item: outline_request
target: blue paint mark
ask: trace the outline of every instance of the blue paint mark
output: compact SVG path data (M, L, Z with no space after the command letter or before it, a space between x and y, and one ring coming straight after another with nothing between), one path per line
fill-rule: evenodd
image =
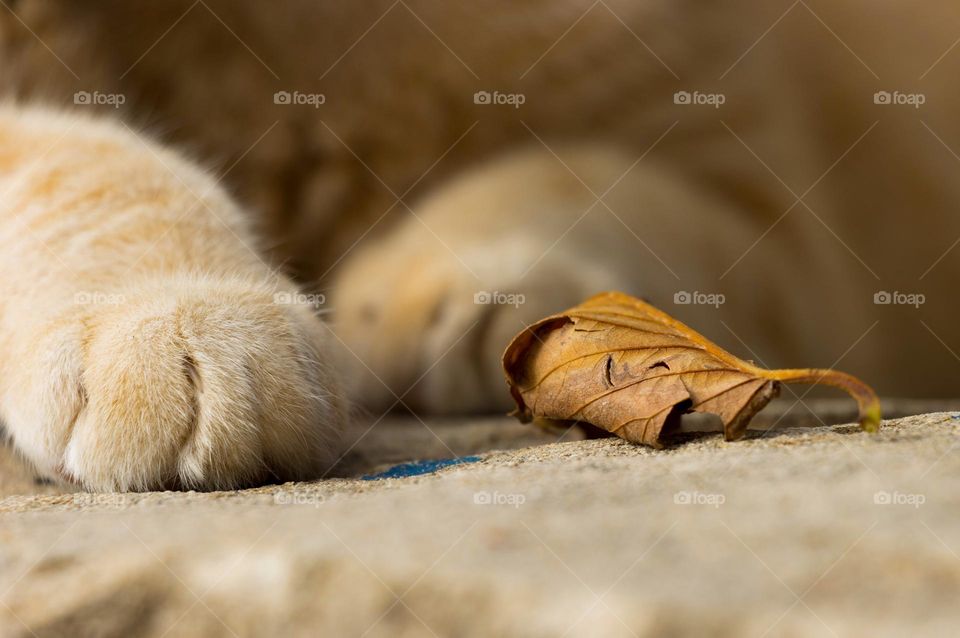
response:
M951 419L956 420L960 420L960 413L956 413L952 415L951 414Z
M482 459L478 456L466 456L455 459L427 460L404 463L395 466L383 472L376 474L363 476L360 480L379 480L391 478L403 478L433 473L443 468L462 464L478 462Z

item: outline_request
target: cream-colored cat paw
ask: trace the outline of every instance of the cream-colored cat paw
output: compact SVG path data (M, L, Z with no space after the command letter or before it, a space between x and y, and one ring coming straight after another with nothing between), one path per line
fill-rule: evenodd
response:
M359 360L351 395L370 407L383 409L397 403L398 394L408 407L435 412L494 411L509 408L511 403L499 359L512 337L532 322L581 302L585 297L605 289L630 289L637 270L625 267L621 256L635 253L639 244L596 200L617 184L634 186L609 193L611 205L633 211L648 180L625 179L636 159L605 146L575 148L567 165L543 148L524 149L478 166L429 194L385 238L369 241L343 258L332 289L336 330Z
M144 490L166 488L226 489L261 482L319 477L334 459L346 410L326 349L327 331L306 307L281 303L294 297L247 284L215 282L172 282L117 293L90 293L32 335L18 340L23 346L12 379L3 390L4 419L18 448L42 470L97 490Z
M424 243L407 251L400 242L390 242L353 259L336 280L333 298L335 331L347 346L353 360L350 396L376 412L394 406L432 413L492 412L509 409L511 402L499 359L512 337L534 321L578 303L603 280L579 273L573 264L547 258L529 273L523 265L533 263L543 250L540 246L477 245L477 250L485 254L484 259L472 259L468 248L463 250L459 259L441 246L436 250Z

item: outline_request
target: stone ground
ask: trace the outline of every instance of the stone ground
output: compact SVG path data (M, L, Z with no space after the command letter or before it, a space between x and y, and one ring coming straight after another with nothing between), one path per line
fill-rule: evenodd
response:
M562 437L498 417L458 421L393 418L361 437L330 479L217 493L84 494L36 481L8 450L0 454L0 635L7 636L449 636L847 636L956 635L960 620L960 416L959 405L899 402L889 403L889 414L929 413L886 421L879 435L868 435L849 425L823 426L850 418L849 403L813 403L816 413L789 411L772 431L729 444L717 435L692 435L660 452L612 439L580 440L574 431ZM357 478L415 458L441 458L477 454L480 459L414 477L371 480ZM769 428L783 411L772 405L754 423Z

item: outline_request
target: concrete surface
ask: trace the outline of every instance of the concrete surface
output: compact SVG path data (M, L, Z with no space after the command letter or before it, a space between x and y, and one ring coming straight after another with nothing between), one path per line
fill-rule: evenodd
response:
M365 435L362 422L353 438L358 441L330 479L218 493L81 494L37 481L6 451L0 461L0 633L4 636L256 636L852 636L955 635L960 621L960 412L939 412L886 421L877 436L862 433L852 426L823 426L821 421L850 418L849 403L817 403L816 416L772 406L757 423L765 427L780 419L775 430L729 444L716 435L688 435L667 450L653 451L613 439L578 440L574 431L557 443L557 435L497 417L461 421L390 418ZM482 459L416 477L370 481L356 478L414 457L437 458L477 453ZM898 402L887 407L894 414L956 405Z

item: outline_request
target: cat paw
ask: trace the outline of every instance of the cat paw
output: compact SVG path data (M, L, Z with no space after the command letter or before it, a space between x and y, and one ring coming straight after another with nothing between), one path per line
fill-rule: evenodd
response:
M353 359L349 397L375 411L401 407L433 414L507 411L512 405L501 364L502 353L515 335L537 320L572 306L596 290L601 278L591 278L559 261L546 260L533 272L525 274L526 265L537 259L539 246L498 246L510 254L499 253L496 246L477 246L483 258L464 263L443 248L427 251L422 243L408 250L399 242L367 250L339 274L333 295L334 329ZM524 259L517 259L516 250L526 254Z
M3 418L16 447L45 474L62 477L88 489L126 491L170 488L229 489L258 483L319 477L333 463L346 411L336 374L329 363L326 330L308 307L278 303L286 298L262 286L193 280L142 286L100 299L80 297L29 336L17 338L20 351L5 377L2 398Z
M467 171L421 201L393 232L370 242L346 255L331 288L336 331L355 356L352 395L369 407L382 410L394 405L437 413L491 412L510 408L512 403L501 365L501 356L512 337L537 320L570 307L604 289L631 289L636 272L623 257L637 253L636 239L598 205L597 195L620 183L634 159L603 147L577 149L569 166L547 152L536 149L520 151ZM610 194L621 211L634 208L639 198L636 188Z

